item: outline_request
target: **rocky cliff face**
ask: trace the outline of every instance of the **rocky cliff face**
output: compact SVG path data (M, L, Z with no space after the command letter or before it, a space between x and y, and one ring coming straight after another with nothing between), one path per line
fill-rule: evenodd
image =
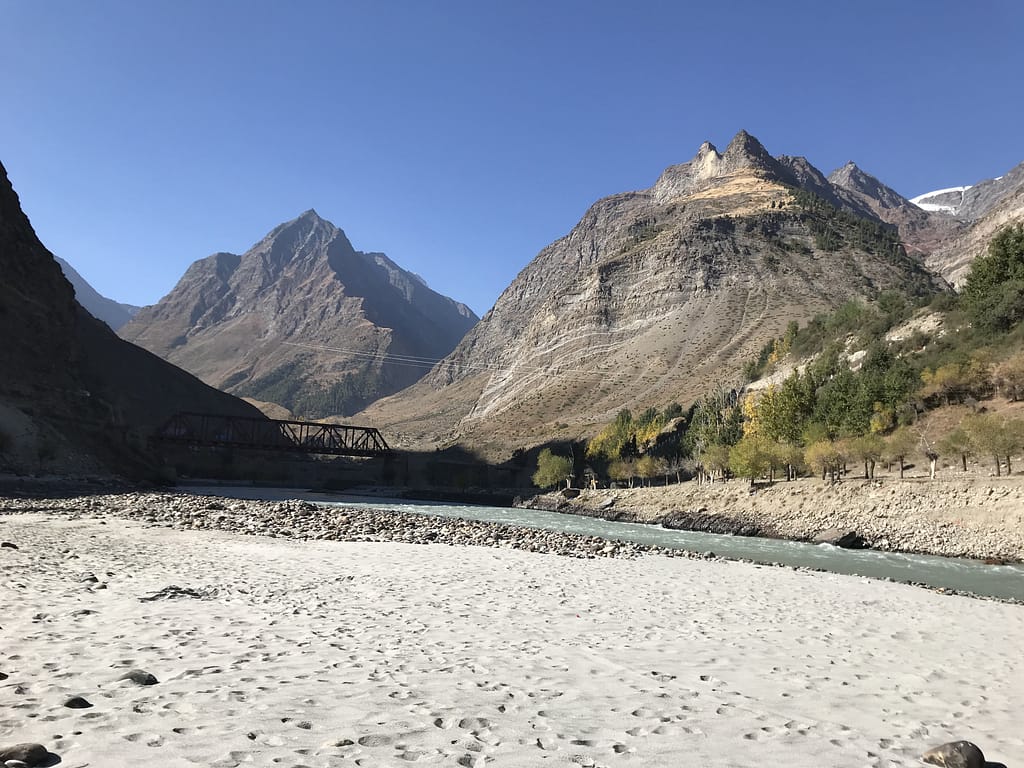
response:
M435 361L447 355L478 319L468 308L429 289L421 279L397 266L383 254L356 252L343 232L311 210L273 230L243 256L221 252L194 263L171 292L155 306L143 308L121 331L122 336L187 369L211 385L239 395L279 404L302 416L317 417L349 414L382 396L395 392L417 381Z
M75 301L73 289L53 257L40 242L26 216L2 165L0 165L0 272L5 276L0 285L0 372L0 465L22 471L82 470L104 468L128 474L145 469L146 458L139 450L146 435L175 412L187 410L243 415L260 415L254 408L205 385L187 373L122 340ZM139 441L129 444L125 438L133 434Z
M117 302L101 295L67 262L59 257L55 257L57 262L63 273L74 289L75 297L79 304L95 317L103 321L115 331L127 323L137 312L140 308L136 306Z
M388 429L394 440L413 446L460 439L497 458L522 445L590 434L622 409L689 401L716 384L735 385L741 365L791 321L802 321L853 296L869 296L890 288L913 294L940 289L942 283L902 251L895 231L877 219L855 216L858 205L803 159L772 158L755 138L741 131L722 154L706 142L690 162L668 168L650 189L613 196L595 203L571 232L539 253L449 357L413 388L373 405L364 417Z
M1004 226L1024 221L1024 162L1001 177L983 181L971 186L920 196L914 199L920 204L938 211L931 216L945 223L947 230L946 234L928 254L926 262L930 268L941 274L952 284L960 287L969 272L971 262L986 251L993 236Z

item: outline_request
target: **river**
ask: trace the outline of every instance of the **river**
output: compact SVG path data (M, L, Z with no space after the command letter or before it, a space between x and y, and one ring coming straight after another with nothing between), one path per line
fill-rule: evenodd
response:
M587 535L697 552L713 552L719 556L818 569L835 573L924 584L932 587L959 590L980 595L1024 601L1024 565L987 565L977 560L863 550L852 550L777 539L714 534L665 529L659 526L605 520L560 513L526 509L465 505L319 493L292 489L221 486L180 486L181 491L243 499L278 500L301 499L324 505L355 508L394 509L406 512L518 525Z

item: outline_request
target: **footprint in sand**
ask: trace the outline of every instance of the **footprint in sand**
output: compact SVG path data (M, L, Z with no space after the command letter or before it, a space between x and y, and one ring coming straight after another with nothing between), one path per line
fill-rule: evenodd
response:
M132 733L124 736L123 738L127 741L135 743L136 742L141 742L150 747L159 747L163 745L164 741L163 737L157 734Z
M358 744L365 747L377 747L388 746L392 744L394 740L394 737L386 734L372 734L366 736L360 737L357 741Z

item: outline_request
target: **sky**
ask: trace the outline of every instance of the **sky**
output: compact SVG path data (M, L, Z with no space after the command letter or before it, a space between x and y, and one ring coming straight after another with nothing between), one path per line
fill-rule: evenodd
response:
M826 173L850 160L906 196L998 176L1024 160L1021 79L1024 74L1024 4L1013 0L744 1L624 0L237 0L0 0L0 157L41 240L106 296L135 305L153 304L171 290L190 263L218 251L244 252L274 227L310 208L343 229L358 250L381 252L482 315L538 251L570 230L594 201L610 194L649 187L666 166L689 160L704 139L723 149L740 128L756 135L772 154L803 155Z

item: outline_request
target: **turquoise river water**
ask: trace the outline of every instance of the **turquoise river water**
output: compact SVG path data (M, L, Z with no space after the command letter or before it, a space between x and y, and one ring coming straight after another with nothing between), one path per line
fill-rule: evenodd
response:
M659 526L605 520L559 513L525 509L453 504L318 493L289 489L217 486L182 486L179 490L232 498L271 500L301 499L330 506L399 510L412 513L495 522L561 531L697 552L713 552L719 556L818 569L836 573L924 584L933 587L960 590L980 595L1024 601L1024 565L987 565L976 560L862 550L846 550L828 546L774 539L702 533L666 529Z

